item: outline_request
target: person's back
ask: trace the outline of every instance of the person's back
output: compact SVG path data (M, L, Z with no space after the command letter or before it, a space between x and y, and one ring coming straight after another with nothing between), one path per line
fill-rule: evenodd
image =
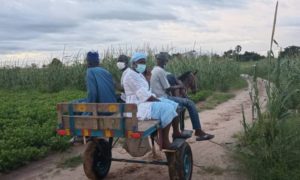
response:
M112 75L105 69L101 67L99 67L99 54L96 52L88 52L87 55L86 60L88 68L87 67L86 75L85 80L86 78L87 92L87 98L73 100L72 103L116 103L115 90L113 83ZM84 140L80 137L75 136L69 141L73 143L76 142L81 142ZM79 112L75 114L78 115L91 115L91 112ZM111 113L110 113L102 112L104 113L99 113L99 115L111 115Z
M113 83L112 75L105 69L101 67L92 67L87 69L86 78L88 92L88 96L87 100L88 102L101 103L111 103L116 102L115 91L115 89Z
M97 52L88 52L87 57L87 62L88 68L86 74L87 91L88 95L87 100L88 103L112 103L116 102L115 89L114 87L112 75L105 69L101 67L99 67L99 56Z
M170 85L166 78L162 78L164 77L168 76L167 75L165 71L165 70L158 66L155 66L152 71L150 80L151 88L152 92L158 97L162 97L167 96L166 91L166 89L170 88Z

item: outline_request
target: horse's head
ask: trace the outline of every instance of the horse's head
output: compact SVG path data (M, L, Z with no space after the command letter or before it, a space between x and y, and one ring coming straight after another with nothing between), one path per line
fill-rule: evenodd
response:
M178 79L182 81L182 82L186 88L187 89L189 89L193 92L191 93L195 93L197 90L197 79L196 75L198 71L197 70L193 72L191 71L186 72L179 76Z

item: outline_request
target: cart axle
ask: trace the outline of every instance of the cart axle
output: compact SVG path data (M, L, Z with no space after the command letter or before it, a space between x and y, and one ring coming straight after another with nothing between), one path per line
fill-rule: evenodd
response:
M166 161L151 161L135 160L123 159L111 158L112 161L124 162L133 163L149 164L158 165L168 165L168 162Z

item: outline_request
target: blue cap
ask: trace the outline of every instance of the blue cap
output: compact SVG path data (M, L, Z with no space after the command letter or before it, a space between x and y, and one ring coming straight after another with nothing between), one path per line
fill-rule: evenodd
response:
M133 62L135 62L141 59L145 59L146 61L147 55L145 53L139 52L135 52L132 56L130 61Z
M91 67L99 66L99 60L100 62L99 57L99 56L98 52L93 52L91 51L87 53L87 57L86 58L88 66Z

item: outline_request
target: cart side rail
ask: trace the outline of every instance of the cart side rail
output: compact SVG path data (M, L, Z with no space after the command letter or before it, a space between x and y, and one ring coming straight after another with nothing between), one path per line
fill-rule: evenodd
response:
M137 114L137 108L136 104L116 103L57 103L58 125L58 134L65 135L87 136L106 137L125 137L138 138L147 136L159 128L159 122L154 120L144 121L138 121L136 114Z

